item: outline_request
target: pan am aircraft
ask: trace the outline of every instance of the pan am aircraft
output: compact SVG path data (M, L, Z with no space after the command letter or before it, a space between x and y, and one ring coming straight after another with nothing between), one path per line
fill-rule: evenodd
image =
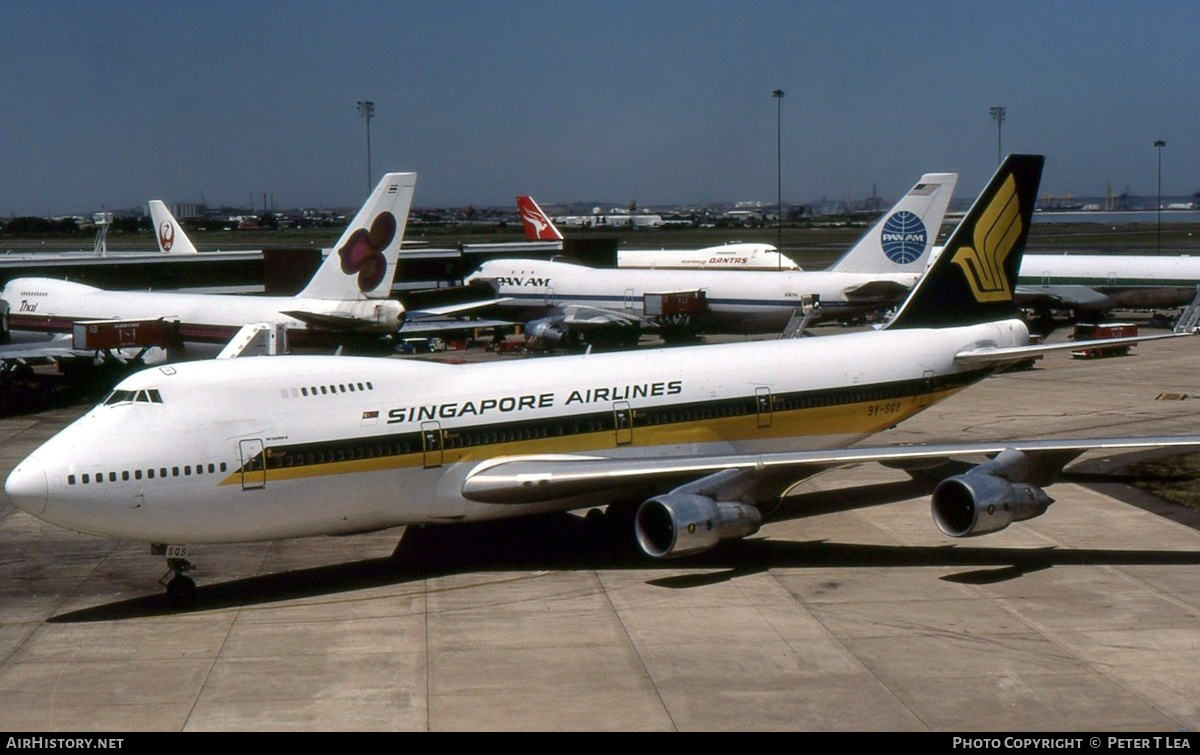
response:
M643 327L651 323L644 306L648 295L682 292L704 292L706 311L690 318L685 327L714 332L758 333L781 331L808 296L818 296L823 316L836 316L885 308L898 304L923 272L957 180L957 174L926 174L865 236L827 271L773 271L598 269L565 262L530 259L489 260L465 281L490 285L505 302L499 306L520 311L516 318L528 321L527 332L550 344L593 329L634 339Z
M196 593L184 544L239 542L493 519L600 506L630 513L637 542L652 557L684 556L708 549L722 539L750 536L793 484L827 467L869 461L921 467L965 454L991 454L992 460L940 483L933 494L933 519L951 537L980 535L1044 513L1051 502L1041 488L1085 449L1200 445L1200 436L864 448L847 445L898 423L1016 360L1075 344L1028 346L1028 329L1015 315L1012 292L1041 173L1041 156L1009 156L950 239L946 250L885 329L823 338L741 343L470 365L349 357L285 356L188 363L145 370L122 381L107 399L18 463L4 486L13 504L36 517L84 533L156 543L175 575L166 588L172 604L188 604Z

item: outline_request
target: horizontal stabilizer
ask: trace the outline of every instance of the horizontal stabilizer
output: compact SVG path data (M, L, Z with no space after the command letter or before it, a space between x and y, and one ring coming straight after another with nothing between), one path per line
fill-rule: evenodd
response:
M878 302L890 304L902 300L910 289L897 281L877 280L844 289L843 293L848 301L855 303Z
M1075 351L1135 344L1139 342L1195 335L1193 333L1171 333L1157 335L1074 341L1064 343L1032 345L1019 347L999 348L985 347L958 352L954 357L955 362L965 367L976 367L1009 363L1049 353L1066 350Z
M316 329L335 331L367 331L376 329L375 323L370 321L349 315L342 315L331 313L322 313L292 310L280 313L301 321Z

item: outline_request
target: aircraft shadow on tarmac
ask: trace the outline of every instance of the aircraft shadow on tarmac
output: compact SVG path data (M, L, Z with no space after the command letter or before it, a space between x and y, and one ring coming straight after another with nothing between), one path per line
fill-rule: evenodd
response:
M1200 552L1117 549L1081 549L990 547L950 543L940 546L914 546L771 540L769 523L906 500L930 491L930 484L916 480L810 493L790 498L770 518L758 535L741 541L727 541L702 554L680 560L652 560L638 552L626 530L602 518L560 514L477 523L406 528L391 557L368 559L201 585L193 609L170 609L164 595L159 593L65 613L48 619L52 624L118 620L273 603L348 592L470 572L604 570L703 570L648 580L648 584L668 589L688 589L777 568L977 567L940 578L964 584L990 584L1018 578L1028 573L1065 565L1200 565Z

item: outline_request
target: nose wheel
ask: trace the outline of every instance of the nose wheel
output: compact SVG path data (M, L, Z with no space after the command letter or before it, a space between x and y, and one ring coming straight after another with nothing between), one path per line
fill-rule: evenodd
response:
M196 567L184 557L167 557L168 570L158 582L166 587L166 596L168 604L173 608L180 609L194 605L197 594L197 588L194 581L185 574ZM169 580L168 575L173 575Z

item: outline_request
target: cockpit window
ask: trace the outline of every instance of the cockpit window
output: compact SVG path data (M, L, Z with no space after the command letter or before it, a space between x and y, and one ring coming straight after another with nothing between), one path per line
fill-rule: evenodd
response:
M160 392L156 389L144 389L136 391L119 389L111 392L102 403L105 405L112 405L129 402L154 403L163 403Z

